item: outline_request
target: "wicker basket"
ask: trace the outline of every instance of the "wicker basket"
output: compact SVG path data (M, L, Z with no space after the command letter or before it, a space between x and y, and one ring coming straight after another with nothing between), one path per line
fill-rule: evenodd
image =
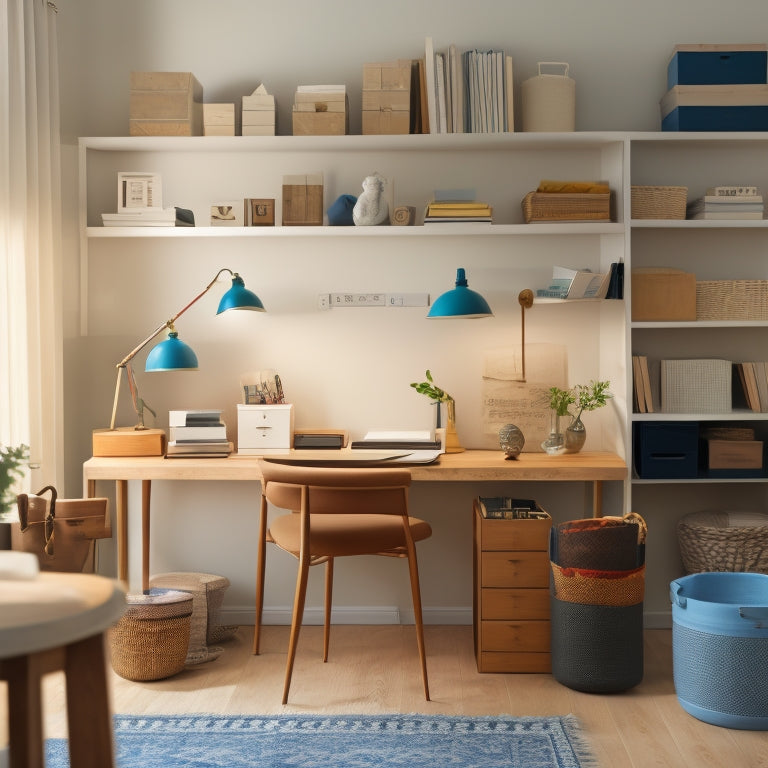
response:
M697 281L696 286L696 320L768 320L768 280L717 280L715 281Z
M568 221L610 221L610 193L595 194L589 193L550 193L528 192L521 203L525 222Z
M678 541L683 565L687 573L714 571L768 573L768 514L755 512L706 511L687 514L677 524Z
M686 219L687 187L679 186L633 186L631 188L631 218L636 219Z
M110 631L110 656L114 671L123 678L134 681L148 681L166 678L182 671L185 666L190 635L193 596L186 592L152 588L148 594L130 595L126 597L128 607L123 616Z

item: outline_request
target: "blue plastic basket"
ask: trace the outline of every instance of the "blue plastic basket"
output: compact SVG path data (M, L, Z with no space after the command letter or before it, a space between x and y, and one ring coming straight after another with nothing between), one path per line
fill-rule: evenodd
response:
M673 622L673 669L675 689L679 703L691 715L710 724L739 729L768 730L768 583L768 574L733 572L706 572L689 575L671 582L670 588Z

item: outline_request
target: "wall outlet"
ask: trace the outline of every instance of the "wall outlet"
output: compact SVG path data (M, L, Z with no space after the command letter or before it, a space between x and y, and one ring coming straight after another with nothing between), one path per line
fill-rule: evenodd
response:
M330 310L330 305L331 297L329 293L323 294L318 294L318 309L323 310Z

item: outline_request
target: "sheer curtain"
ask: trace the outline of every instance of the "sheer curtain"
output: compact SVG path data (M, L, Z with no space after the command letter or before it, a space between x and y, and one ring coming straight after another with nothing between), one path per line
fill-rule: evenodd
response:
M0 445L29 445L32 463L28 484L34 488L63 480L62 432L62 335L60 315L61 258L59 108L56 21L57 7L47 0L2 0L4 13L0 20L0 48L6 52L0 56Z

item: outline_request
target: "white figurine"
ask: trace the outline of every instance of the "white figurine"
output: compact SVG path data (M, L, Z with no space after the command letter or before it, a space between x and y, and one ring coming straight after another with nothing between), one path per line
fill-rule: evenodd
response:
M385 180L378 172L364 179L362 185L363 191L353 208L353 221L356 226L368 226L388 223L389 217L388 205L384 197Z

